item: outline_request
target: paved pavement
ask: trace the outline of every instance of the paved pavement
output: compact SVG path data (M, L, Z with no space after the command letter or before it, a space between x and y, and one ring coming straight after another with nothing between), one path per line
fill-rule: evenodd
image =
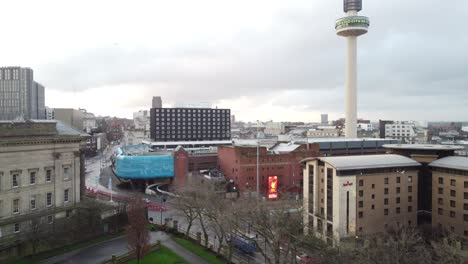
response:
M98 264L111 258L112 255L121 255L128 252L126 237L120 237L81 249L76 250L71 252L42 261L41 264L73 264L75 263ZM158 239L162 244L168 248L191 264L207 264L207 262L198 256L187 250L172 240L172 238L166 234L161 232L151 232L151 243L155 243Z

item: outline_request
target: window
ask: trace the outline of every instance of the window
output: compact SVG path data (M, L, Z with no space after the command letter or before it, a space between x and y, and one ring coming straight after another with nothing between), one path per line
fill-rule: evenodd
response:
M64 190L64 202L69 202L69 189L65 189L67 190Z
M13 202L13 214L18 214L20 209L20 200L18 199L14 199Z
M384 188L384 194L388 194L389 193L388 188Z
M363 218L363 212L359 212L358 214L359 218Z
M468 214L464 214L464 221L467 222L468 222Z
M53 216L54 215L48 215L47 218L47 222L48 224L52 224L54 219Z
M399 183L401 182L401 177L397 177L396 182Z
M64 167L63 170L63 175L64 179L69 179L70 175L70 168L68 167Z
M50 192L46 194L46 206L52 206L52 192L51 194Z
M372 211L373 210L375 209L375 205L373 203L371 206Z
M443 205L443 198L438 198L438 203L439 205Z
M19 174L13 174L12 177L12 187L15 188L19 186Z
M359 202L358 205L359 203L359 208L363 208L363 201L359 201Z
M412 186L408 186L408 192L411 193L413 189Z
M412 206L408 206L408 212L412 212Z
M396 209L396 213L399 214L400 214L400 207L397 207Z
M361 189L359 192L359 197L363 197L363 191Z
M400 197L397 197L396 199L396 203L399 204L400 204Z
M464 184L464 188L468 188L468 181L465 181Z
M372 199L375 199L375 195L373 193L371 196Z
M443 184L443 178L441 177L438 178L438 183L441 184Z
M443 194L443 188L438 188L438 194Z
M455 190L451 190L450 192L450 196L455 197L456 195L456 191Z
M396 193L400 193L401 189L402 188L398 187L396 189Z
M456 207L456 202L454 200L450 200L450 207Z
M468 192L464 192L464 199L466 199L467 201L468 197Z
M359 180L359 185L360 187L364 186L364 181L363 180Z
M375 184L372 184L372 189L375 189Z
M385 178L384 179L384 184L388 184L389 182L389 178L387 177Z
M456 180L455 179L451 179L450 184L452 186L456 186Z
M19 233L20 231L20 224L19 223L15 223L14 226L14 233Z
M467 210L468 212L468 203L464 203L464 210Z
M408 182L411 183L412 183L413 179L413 177L412 176L408 176Z
M443 215L443 209L442 208L438 208L438 213L439 215Z
M384 209L384 215L388 215L389 214L389 210L388 209Z
M35 210L36 208L36 198L35 196L31 196L30 203L30 208L31 210Z
M388 198L385 198L384 201L384 205L388 205Z
M412 202L412 196L408 196L408 202Z
M46 171L46 182L51 182L52 172L53 171L49 169L47 170Z
M71 216L71 210L66 210L66 216L67 218Z
M451 218L455 218L456 214L454 211L450 211L450 216Z
M30 184L32 185L36 183L36 172L34 171L32 172L30 172Z

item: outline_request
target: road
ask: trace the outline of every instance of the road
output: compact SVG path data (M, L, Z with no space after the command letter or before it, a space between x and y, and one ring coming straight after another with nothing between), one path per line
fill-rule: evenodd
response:
M119 237L114 239L107 241L81 249L76 250L65 254L42 261L41 264L80 264L84 263L89 264L99 264L110 259L114 255L122 255L128 252L128 246L126 237ZM151 243L155 243L159 240L165 246L184 259L191 264L206 264L209 263L178 244L170 238L167 234L160 232L151 232Z

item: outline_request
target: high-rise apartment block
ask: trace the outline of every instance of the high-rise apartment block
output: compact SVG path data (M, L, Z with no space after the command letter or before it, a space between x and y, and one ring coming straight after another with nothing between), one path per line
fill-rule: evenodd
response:
M328 114L321 114L321 124L328 124Z
M195 108L152 108L150 114L151 139L155 141L205 141L230 140L231 136L230 109Z
M33 74L33 70L29 68L13 67L2 67L0 70L0 120L31 119L45 119L45 97L44 86L34 81Z

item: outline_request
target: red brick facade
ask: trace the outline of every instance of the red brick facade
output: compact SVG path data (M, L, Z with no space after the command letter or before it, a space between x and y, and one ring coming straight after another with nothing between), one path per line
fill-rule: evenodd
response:
M278 176L280 193L302 193L303 170L300 164L300 160L310 157L315 157L320 156L318 144L304 144L292 151L284 153L275 153L267 151L266 147L260 147L260 164L259 168L260 184L260 192L265 197L268 183L268 176ZM254 146L220 146L218 149L218 164L219 168L224 174L227 180L232 179L238 186L241 192L256 192L257 160L257 148Z

